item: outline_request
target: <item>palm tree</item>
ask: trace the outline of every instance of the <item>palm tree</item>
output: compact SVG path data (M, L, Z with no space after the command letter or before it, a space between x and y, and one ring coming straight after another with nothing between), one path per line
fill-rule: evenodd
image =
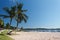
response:
M10 28L10 24L8 23L7 23L5 28L7 29Z
M4 28L4 22L0 17L0 28Z
M2 8L9 14L7 15L1 15L0 13L0 17L1 16L4 18L10 18L10 26L11 24L12 20L15 16L17 23L17 27L18 29L18 24L22 22L23 20L26 24L28 17L26 14L23 14L28 10L22 10L23 4L22 3L18 4L17 2L17 5L10 8L10 10L8 7Z
M28 10L22 10L23 4L22 3L18 4L18 2L16 8L17 6L16 10L17 9L16 15L17 27L18 29L18 24L22 22L23 20L26 24L28 17L26 14L23 14Z
M4 10L9 14L7 15L1 15L0 13L0 17L6 18L10 18L10 26L12 21L12 20L15 16L15 12L16 6L14 6L10 8L6 7L2 9Z

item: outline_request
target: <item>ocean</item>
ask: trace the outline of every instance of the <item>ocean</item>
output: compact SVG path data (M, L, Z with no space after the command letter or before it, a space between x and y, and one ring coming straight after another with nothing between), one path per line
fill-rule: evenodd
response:
M32 30L26 29L28 30L24 30L22 31L29 32L60 32L60 29L43 29L45 30L41 29L35 30L34 29Z

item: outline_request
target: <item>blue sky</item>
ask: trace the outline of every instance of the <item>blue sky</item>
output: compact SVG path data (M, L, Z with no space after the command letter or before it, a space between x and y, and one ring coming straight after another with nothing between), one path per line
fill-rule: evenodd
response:
M18 2L22 2L24 4L23 9L28 9L28 11L24 14L27 14L29 18L27 21L27 23L21 22L23 23L19 24L19 28L20 27L24 26L22 27L32 28L37 28L35 27L41 28L39 27L46 28L60 28L60 0L18 0ZM10 7L16 4L16 2L14 0L12 3L12 0L0 0L0 14L6 14L6 13L2 8L6 6L9 7ZM16 26L16 21L14 20L13 19L12 26ZM5 23L9 22L9 19L5 20L7 19L4 19Z

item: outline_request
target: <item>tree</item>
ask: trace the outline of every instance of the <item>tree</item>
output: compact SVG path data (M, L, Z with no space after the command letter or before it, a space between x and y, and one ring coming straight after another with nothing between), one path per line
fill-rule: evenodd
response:
M18 4L10 8L7 7L3 8L8 14L9 15L2 15L0 14L1 17L6 18L10 18L10 27L11 25L12 19L14 19L14 17L17 22L17 27L18 29L18 24L22 22L23 20L26 24L28 17L26 14L23 14L28 10L23 10L22 7L23 9L23 4L21 2L20 4L16 3Z
M15 16L15 12L16 6L14 6L10 8L6 7L4 7L3 10L4 10L9 14L7 15L1 15L0 13L0 17L6 18L10 18L10 26L12 21L12 20Z
M0 28L4 28L4 22L0 17Z
M10 24L8 23L7 23L5 28L8 29L10 28Z
M23 20L26 24L28 17L26 14L23 14L28 10L22 10L23 4L22 3L18 4L18 2L16 8L17 6L16 10L17 8L16 12L16 16L17 26L18 29L18 24L22 22Z

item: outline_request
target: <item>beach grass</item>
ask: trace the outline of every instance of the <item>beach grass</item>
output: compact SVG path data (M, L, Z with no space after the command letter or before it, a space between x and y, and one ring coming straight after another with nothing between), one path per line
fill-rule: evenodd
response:
M6 35L0 34L0 40L14 40Z
M8 36L7 35L7 30L4 30L4 31L0 33L0 40L14 40Z

